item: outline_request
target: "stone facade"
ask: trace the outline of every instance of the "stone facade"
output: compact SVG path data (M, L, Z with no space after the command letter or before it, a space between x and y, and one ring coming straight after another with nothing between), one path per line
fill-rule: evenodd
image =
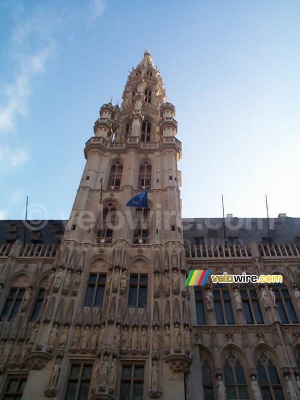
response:
M26 400L59 399L105 399L136 400L158 398L167 400L226 399L299 399L300 335L299 283L300 253L300 220L283 217L273 220L247 220L228 218L224 220L181 219L180 187L181 175L176 165L181 155L181 143L176 139L177 129L174 106L166 100L160 73L154 65L149 52L145 52L143 60L129 73L121 105L104 104L100 110L100 118L94 123L94 135L85 145L86 163L69 221L42 221L39 226L33 221L5 221L0 224L0 285L1 289L0 330L0 398L21 398ZM212 284L211 280L203 287L187 287L184 282L192 269L210 270L212 274L283 274L283 285ZM129 200L147 189L148 207L139 208L125 206Z

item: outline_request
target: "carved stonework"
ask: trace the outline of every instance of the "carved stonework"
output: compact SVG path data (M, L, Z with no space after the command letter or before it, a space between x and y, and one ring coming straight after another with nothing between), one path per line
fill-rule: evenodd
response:
M168 363L171 370L175 372L189 372L189 370L191 363L191 358L185 355L169 355L164 359L166 363Z
M25 360L28 365L29 365L29 369L36 370L40 370L44 368L46 364L53 356L50 354L46 352L31 352L30 354L26 356Z

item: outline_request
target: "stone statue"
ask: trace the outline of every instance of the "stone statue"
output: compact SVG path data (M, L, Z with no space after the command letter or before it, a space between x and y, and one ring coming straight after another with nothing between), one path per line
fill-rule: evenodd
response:
M54 280L55 275L55 271L53 269L49 276L47 281L45 289L46 289L46 292L50 291L51 288Z
M154 294L159 294L160 290L160 285L159 274L157 273L155 273L154 278Z
M72 275L71 270L68 270L65 278L63 289L67 292L69 290L71 283L72 279Z
M99 359L98 358L95 362L92 375L92 386L96 385L99 380L100 373L100 369L101 363Z
M218 379L217 384L217 388L218 396L219 400L226 400L226 389L223 381L221 376L219 374L217 378Z
M255 376L252 376L251 379L252 379L251 383L252 391L253 389L254 399L257 400L263 400L259 386L256 379L255 380Z
M109 387L112 389L114 389L116 385L117 372L116 359L117 358L113 358L112 360L110 372L109 383Z
M39 327L39 324L35 324L30 336L29 341L30 344L33 345L35 341L38 331Z
M101 326L100 333L98 339L98 346L101 347L102 347L104 343L104 338L105 326L103 323Z
M122 333L122 348L123 350L127 350L128 348L128 339L129 337L128 328L129 327L125 326Z
M49 387L55 388L57 384L59 376L60 370L60 365L58 363L54 364L54 365L50 379Z
M66 343L68 336L69 329L67 325L65 326L64 326L61 332L59 343L59 347L64 347Z
M99 336L98 328L96 325L90 339L90 347L93 349L97 348L98 342L98 334Z
M72 344L72 348L78 348L79 346L79 342L81 333L80 331L80 327L81 326L77 325L73 336Z
M81 348L84 349L88 348L90 336L90 328L88 325L86 326L81 339Z
M110 287L112 278L112 274L110 271L107 276L106 282L105 291L108 292L110 291Z
M167 351L169 351L170 347L170 336L171 334L169 326L167 325L165 328L164 336L163 341L164 349L165 353Z
M112 288L113 292L116 292L118 290L119 278L119 269L120 268L116 267L113 275Z
M290 400L299 400L299 398L295 388L292 381L291 381L287 375L286 376L287 386L287 390L290 395Z
M208 288L206 288L205 295L206 301L206 305L208 310L212 311L213 309L214 304L213 295L210 289Z
M81 275L80 271L77 271L74 279L74 289L77 290L78 290L80 285Z
M55 275L54 280L54 287L57 291L58 290L61 284L63 274L63 270L60 268Z
M147 331L145 327L143 327L142 330L140 337L140 348L143 352L144 351L147 349Z
M152 334L152 350L157 351L159 350L159 333L158 328L156 325Z
M188 327L185 327L185 334L184 332L185 336L184 335L185 349L188 354L191 350L191 343L190 332Z
M173 292L174 294L178 294L179 292L179 281L178 272L175 270L173 270L172 275Z
M4 363L8 362L9 359L12 351L13 349L13 342L11 339L6 345L3 352L2 356L2 360Z
M168 272L165 272L164 275L163 280L163 284L164 292L165 296L169 296L170 292L170 285L169 276Z
M297 374L296 378L296 382L299 389L300 391L300 378Z
M270 287L269 291L272 302L272 304L275 308L276 306L276 296L272 289L272 287Z
M100 381L102 385L106 385L108 374L108 367L109 369L108 360L106 356L103 361L103 363L101 369L100 377Z
M128 271L124 270L121 277L120 286L120 290L122 294L124 292L126 288L127 278L127 272Z
M237 311L238 310L243 310L242 302L240 293L239 292L237 288L235 288L234 291L234 297L236 304Z
M178 324L175 324L174 331L174 347L175 351L180 352L181 346L181 337L180 328Z
M269 308L270 307L270 303L268 295L266 290L265 287L261 287L261 298L265 308Z
M118 349L120 346L121 335L120 332L120 325L117 325L116 328L114 336L114 344Z
M54 347L57 335L58 327L57 323L56 325L55 323L54 326L52 328L49 339L48 344L49 347Z
M32 288L28 287L23 298L22 305L22 311L25 311L27 308L28 303L30 299L32 292Z
M153 361L153 364L151 374L151 388L153 392L157 392L158 391L159 383L159 368L158 363L157 361Z
M137 349L138 341L138 334L137 327L133 327L132 333L132 337L131 346L132 350L136 350Z

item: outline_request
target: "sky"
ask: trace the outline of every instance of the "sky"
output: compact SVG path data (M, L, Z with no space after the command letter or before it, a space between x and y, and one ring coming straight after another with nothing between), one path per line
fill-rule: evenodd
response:
M193 0L186 2L175 0L134 1L130 0L1 0L0 8L0 219L24 219L26 196L29 196L28 219L68 219L85 164L83 152L84 144L93 134L93 123L98 119L100 106L113 98L113 103L120 102L128 72L139 63L146 49L150 50L154 62L161 72L168 98L176 107L176 116L179 126L177 138L183 143L183 157L179 164L182 175L182 217L220 217L222 213L221 195L224 195L225 212L238 217L266 217L265 193L268 197L270 217L276 217L280 212L292 217L300 217L300 187L299 182L300 160L300 2L296 0Z

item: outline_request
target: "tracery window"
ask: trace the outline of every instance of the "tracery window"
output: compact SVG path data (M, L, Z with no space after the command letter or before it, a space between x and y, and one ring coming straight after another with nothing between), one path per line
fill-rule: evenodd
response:
M98 307L102 306L104 295L106 278L106 274L104 273L92 273L89 275L89 279L85 298L84 307Z
M148 242L149 232L149 214L150 210L147 208L137 208L136 210L135 221L135 225L133 243L135 244L142 243L146 243Z
M101 212L98 216L99 221L98 222L98 241L102 242L102 240L106 243L110 243L112 242L113 232L113 227L115 226L116 218L116 206L114 203L110 202L110 203L106 204L103 209L103 217L101 216Z
M119 400L141 400L145 397L143 395L144 387L144 366L137 364L127 364L122 366L122 368L120 394Z
M66 392L65 400L77 400L88 399L89 397L90 386L92 374L93 366L91 363L85 363L74 363L71 365Z
M273 290L276 300L276 304L279 316L281 322L285 324L290 323L299 323L298 318L292 302L291 295L290 297L288 289L285 285L281 284L275 284Z
M203 361L202 368L202 381L204 397L204 400L212 400L214 399L213 386L212 377L212 373L210 365L206 359Z
M39 288L38 292L33 309L31 316L31 321L35 321L38 317L40 313L45 297L45 288Z
M151 99L152 91L148 88L146 88L144 94L145 92L145 102L151 104Z
M144 308L147 304L147 295L148 275L146 274L131 274L130 276L129 291L128 302L128 306L131 307Z
M230 352L227 357L225 361L223 369L225 385L226 387L227 399L249 399L249 397L245 375L243 367L239 360L235 355L235 354Z
M258 381L261 389L263 400L272 400L274 399L279 400L283 400L285 399L283 394L282 387L278 373L275 365L271 359L265 353L261 353L260 357L257 362L257 375Z
M235 324L234 318L231 301L231 296L228 288L220 284L216 284L213 289L213 293L215 312L217 324Z
M247 324L262 324L264 323L262 314L259 302L259 299L256 290L253 286L245 284L240 287L240 293L242 301L245 318Z
M152 169L150 164L148 161L144 161L140 166L139 173L138 188L141 189L150 188L151 186L151 177Z
M122 164L120 161L116 161L111 167L110 175L108 185L108 187L112 189L118 190L120 189L122 176L123 168Z
M142 128L141 139L142 142L150 142L151 140L151 124L148 120L144 120L142 124Z
M22 287L11 287L8 295L6 299L5 304L0 317L0 321L12 321L16 318L26 290L26 288Z

